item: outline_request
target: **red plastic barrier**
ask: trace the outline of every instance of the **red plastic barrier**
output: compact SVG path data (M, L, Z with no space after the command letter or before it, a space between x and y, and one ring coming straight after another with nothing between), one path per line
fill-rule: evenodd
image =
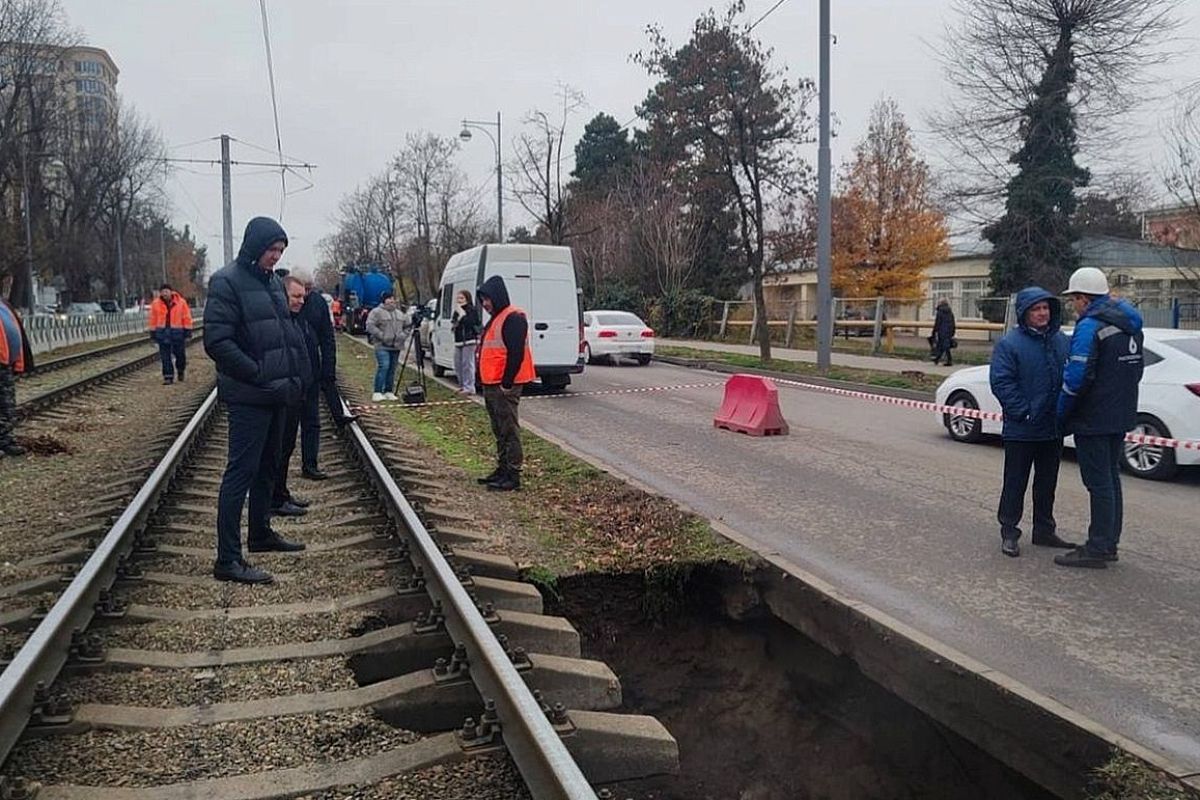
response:
M726 383L723 403L713 420L715 427L756 436L785 435L790 431L782 415L779 404L777 387L769 378L748 374L735 374Z

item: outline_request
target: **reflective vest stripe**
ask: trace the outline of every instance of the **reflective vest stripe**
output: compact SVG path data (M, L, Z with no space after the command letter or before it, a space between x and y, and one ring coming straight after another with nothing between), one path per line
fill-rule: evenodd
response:
M479 360L480 381L486 385L493 385L502 383L508 355L502 336L503 323L511 313L525 313L511 304L494 317L484 335L477 352ZM523 384L532 382L536 378L527 328L524 354L521 364L513 380L514 384Z

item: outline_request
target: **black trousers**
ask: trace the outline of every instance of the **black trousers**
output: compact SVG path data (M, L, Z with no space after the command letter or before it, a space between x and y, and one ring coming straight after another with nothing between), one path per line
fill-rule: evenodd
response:
M523 453L520 437L518 414L519 401L523 386L518 384L506 394L499 385L484 385L483 390L484 400L497 446L497 467L499 471L514 477L519 476L523 461Z
M158 344L163 376L167 378L173 378L177 373L182 375L186 368L186 340L181 337L177 338L165 336L156 343ZM174 357L174 365L171 364Z
M308 394L299 405L287 406L284 420L271 501L271 507L276 508L291 498L287 483L290 460L295 450L298 435L306 407L309 403ZM310 392L312 399L315 405L315 392Z
M227 463L219 491L217 527L217 562L228 565L242 558L240 531L241 514L249 491L248 539L265 536L269 528L269 506L274 484L286 411L284 406L260 406L232 403L227 405L229 434Z
M1004 441L1005 458L1003 472L1003 483L997 515L1003 538L1016 539L1022 535L1019 526L1023 515L1025 496L1031 468L1034 474L1033 485L1033 515L1032 530L1034 538L1056 534L1056 523L1053 512L1063 440L1057 438L1043 441Z

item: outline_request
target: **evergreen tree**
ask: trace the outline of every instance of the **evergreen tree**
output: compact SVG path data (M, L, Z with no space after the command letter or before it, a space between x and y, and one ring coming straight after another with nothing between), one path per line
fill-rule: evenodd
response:
M613 187L622 176L627 174L632 161L633 148L626 132L612 116L601 112L586 124L582 137L574 148L575 158L575 168L571 174L576 180L576 187L584 193L597 194Z
M1071 29L1064 26L1031 100L1025 107L1020 126L1022 145L1009 161L1017 165L1017 172L1007 183L1005 212L1001 219L985 228L982 236L992 243L991 286L994 295L1008 294L1035 283L1053 292L1065 287L1067 276L1079 265L1079 256L1072 246L1079 236L1073 222L1077 202L1075 190L1088 184L1089 173L1074 162L1077 151L1075 115L1069 96L1076 78Z

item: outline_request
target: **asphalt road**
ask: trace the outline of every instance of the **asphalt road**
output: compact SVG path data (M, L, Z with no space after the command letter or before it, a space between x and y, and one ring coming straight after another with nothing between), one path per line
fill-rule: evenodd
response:
M952 442L933 414L781 386L780 397L790 436L757 438L715 429L711 423L723 392L718 387L522 401L521 417L575 447L758 542L762 552L778 552L849 593L1121 733L1200 772L1200 473L1190 472L1171 484L1125 478L1125 522L1120 563L1103 572L1055 567L1052 551L1029 544L1027 517L1019 560L1002 556L995 514L1003 454L998 444L964 445ZM589 366L569 390L577 392L724 381L724 376L656 363L650 366ZM1072 456L1062 464L1056 507L1060 536L1082 541L1087 522L1087 498Z

